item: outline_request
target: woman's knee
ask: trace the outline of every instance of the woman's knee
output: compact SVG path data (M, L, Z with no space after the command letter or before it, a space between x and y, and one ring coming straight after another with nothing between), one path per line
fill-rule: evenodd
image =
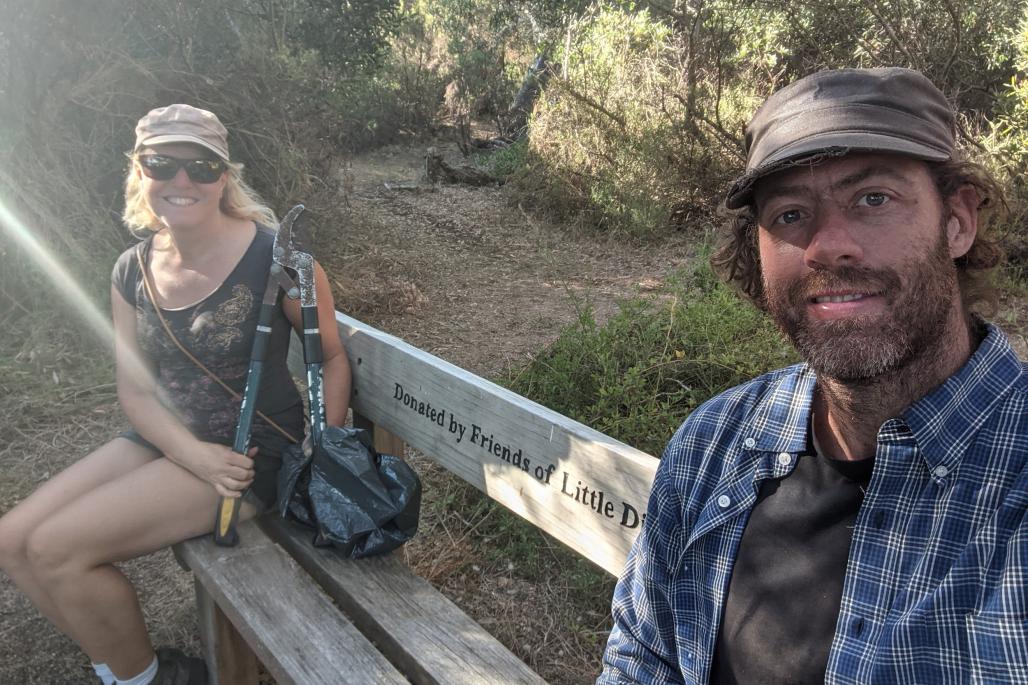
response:
M24 543L24 561L31 569L36 579L47 585L65 579L71 579L88 569L93 563L88 557L87 550L82 549L75 544L74 538L60 533L50 521L45 521L28 533Z

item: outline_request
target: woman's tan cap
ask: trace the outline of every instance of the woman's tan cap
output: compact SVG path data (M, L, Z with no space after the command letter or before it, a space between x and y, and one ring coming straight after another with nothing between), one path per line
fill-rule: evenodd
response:
M945 161L952 157L955 147L955 120L953 110L941 91L918 71L902 68L846 69L821 71L798 80L771 95L757 111L746 128L745 142L747 154L746 172L735 181L726 198L726 207L736 209L751 203L754 182L791 164L822 154L844 154L852 151L897 153L928 161Z
M168 106L154 109L140 119L136 127L136 140L134 151L146 146L173 143L191 143L199 145L213 152L225 161L230 160L227 139L228 133L226 129L212 112L184 104L173 104Z

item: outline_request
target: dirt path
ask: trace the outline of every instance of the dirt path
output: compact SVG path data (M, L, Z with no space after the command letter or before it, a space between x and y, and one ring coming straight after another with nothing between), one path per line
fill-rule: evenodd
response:
M574 319L576 307L588 301L601 320L614 309L616 299L654 286L689 257L690 247L684 238L670 239L659 245L637 246L591 234L577 236L527 215L511 203L504 189L440 186L431 191L389 190L385 184L415 179L421 161L420 150L390 147L356 160L344 174L353 178L350 198L352 222L333 239L327 226L319 234L320 259L332 266L340 309L485 377L521 360L555 338L560 327Z

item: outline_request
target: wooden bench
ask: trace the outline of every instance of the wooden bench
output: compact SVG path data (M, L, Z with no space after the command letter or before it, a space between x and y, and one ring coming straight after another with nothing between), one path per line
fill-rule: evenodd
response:
M240 526L241 545L233 549L216 548L207 536L176 545L177 558L194 573L202 641L214 684L231 685L256 682L258 659L280 684L423 682L436 685L541 683L545 682L502 644L406 566L399 555L353 561L311 545L308 532L269 516ZM402 455L406 443L612 574L619 574L644 516L646 500L657 463L654 458L345 315L336 316L355 377L352 404L356 423L372 427L379 451ZM303 369L297 345L292 346L290 366Z

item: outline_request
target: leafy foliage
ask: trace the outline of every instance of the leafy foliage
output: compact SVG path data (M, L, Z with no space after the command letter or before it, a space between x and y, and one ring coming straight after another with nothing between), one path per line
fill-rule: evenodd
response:
M969 147L977 148L982 119L992 119L1003 105L1011 77L1024 69L1014 63L1016 36L1011 30L1025 14L1021 2L1002 0L985 8L970 2L943 0L874 0L845 4L816 0L756 2L752 0L710 0L692 3L598 2L568 23L557 60L561 64L537 110L531 133L531 173L520 178L522 188L559 214L584 216L588 223L607 229L646 233L705 224L728 180L738 173L742 164L742 126L757 106L773 89L818 69L832 67L910 66L922 70L940 86L966 115L962 133Z
M348 0L344 3L337 0L307 0L296 11L297 17L288 27L287 32L291 45L314 51L320 60L341 77L367 74L380 65L387 52L388 40L400 26L400 8L397 0Z
M658 454L686 415L711 396L762 373L795 361L794 353L765 316L716 279L706 263L682 275L657 297L638 297L622 303L619 312L600 327L587 306L581 310L578 320L562 331L559 340L508 381L512 389L551 408L651 454Z
M507 146L488 153L477 154L475 161L493 176L505 179L521 171L525 167L528 150L527 140L519 140Z
M1023 290L1028 283L1028 236L1023 229L1028 218L1028 8L1017 27L1012 31L1017 70L999 96L997 106L998 113L990 123L990 133L985 142L989 154L985 156L1006 180L1009 189L1012 220L1003 229L1003 240L1008 258L1007 271L1015 286Z
M1004 86L997 100L997 115L991 122L990 146L1001 168L1013 182L1023 189L1025 176L1028 171L1028 11L1020 22L1013 39L1017 71Z

